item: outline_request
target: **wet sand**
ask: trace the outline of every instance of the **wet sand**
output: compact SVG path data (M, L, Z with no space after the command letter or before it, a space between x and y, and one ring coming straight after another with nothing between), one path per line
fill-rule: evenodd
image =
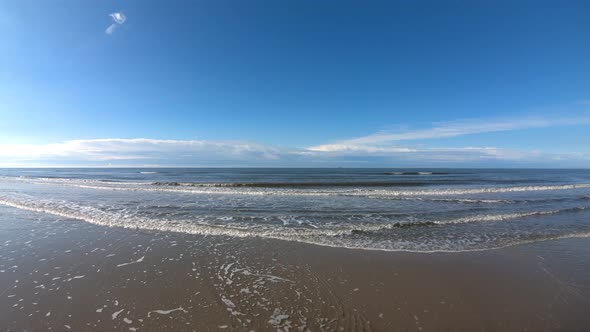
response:
M51 221L53 217L40 214L24 218L15 209L3 207L0 212L0 329L10 331L159 331L215 331L219 330L258 331L357 331L589 331L590 324L590 239L566 239L478 252L448 253L416 253L352 250L265 239L212 237L101 227L74 220Z

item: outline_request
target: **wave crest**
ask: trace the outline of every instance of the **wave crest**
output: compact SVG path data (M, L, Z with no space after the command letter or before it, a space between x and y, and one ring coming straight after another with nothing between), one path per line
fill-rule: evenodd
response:
M451 225L487 222L509 221L532 217L587 211L590 206L583 206L545 211L536 211L489 215L477 215L445 220L399 221L392 220L388 222L370 223L354 223L318 225L302 222L292 228L288 222L285 226L262 224L239 224L233 223L215 224L197 216L189 220L171 220L147 217L136 214L130 214L62 201L43 200L32 197L0 197L0 204L24 210L49 214L69 219L77 219L101 226L175 232L193 234L238 237L259 237L301 242L327 246L374 250L403 251L459 251L472 250L467 238L451 244L428 238L428 233L404 242L387 241L387 231L418 229L422 227L440 227L444 225ZM489 242L484 249L498 248L499 243ZM428 247L419 241L429 241ZM578 233L571 235L577 237ZM518 241L523 240L517 237Z

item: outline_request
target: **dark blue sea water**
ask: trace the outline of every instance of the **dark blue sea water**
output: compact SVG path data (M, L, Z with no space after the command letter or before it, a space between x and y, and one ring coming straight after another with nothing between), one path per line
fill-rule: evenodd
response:
M224 169L109 169L0 169L0 204L21 210L25 213L40 213L108 226L223 236L253 236L360 249L426 251L457 251L490 249L525 243L569 237L588 237L590 233L590 170L412 169Z

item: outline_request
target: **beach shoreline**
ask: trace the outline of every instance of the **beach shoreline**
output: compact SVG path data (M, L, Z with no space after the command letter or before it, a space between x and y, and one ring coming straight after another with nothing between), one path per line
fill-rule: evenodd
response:
M24 219L17 209L3 207L0 216L0 292L0 324L7 331L87 330L149 331L167 329L182 331L250 330L405 331L497 331L545 330L584 331L590 324L587 313L590 306L590 240L585 238L555 240L486 251L450 253L413 253L344 249L262 238L232 238L221 236L205 236L104 227L73 220L55 220L49 216L34 212Z

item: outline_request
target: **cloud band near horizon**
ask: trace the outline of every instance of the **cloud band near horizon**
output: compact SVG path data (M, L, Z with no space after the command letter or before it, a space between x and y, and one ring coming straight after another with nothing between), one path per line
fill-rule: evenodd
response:
M410 166L421 167L431 165L442 167L447 166L476 166L489 165L518 166L537 164L553 167L590 167L590 150L566 153L551 153L538 149L526 151L490 146L430 147L423 143L438 139L484 133L562 126L585 125L590 123L590 114L578 112L576 116L553 118L530 117L494 120L463 120L436 124L426 129L391 132L378 132L374 134L308 147L281 147L243 141L174 140L143 138L109 138L74 140L45 144L0 144L0 167L9 167L65 165L93 166L108 165L133 166L151 165L174 166L345 166L349 165L368 166Z
M244 142L222 142L195 140L168 140L137 138L131 139L110 138L102 139L74 140L48 144L0 144L0 167L103 166L141 167L154 166L217 166L221 167L254 166L306 167L315 166L385 166L423 167L429 165L435 167L481 165L491 162L515 166L543 162L549 167L561 166L565 160L568 166L581 166L590 164L590 153L564 154L551 154L538 151L522 151L490 147L426 148L398 147L394 146L352 149L333 151L320 151L302 148L273 147L260 144Z

